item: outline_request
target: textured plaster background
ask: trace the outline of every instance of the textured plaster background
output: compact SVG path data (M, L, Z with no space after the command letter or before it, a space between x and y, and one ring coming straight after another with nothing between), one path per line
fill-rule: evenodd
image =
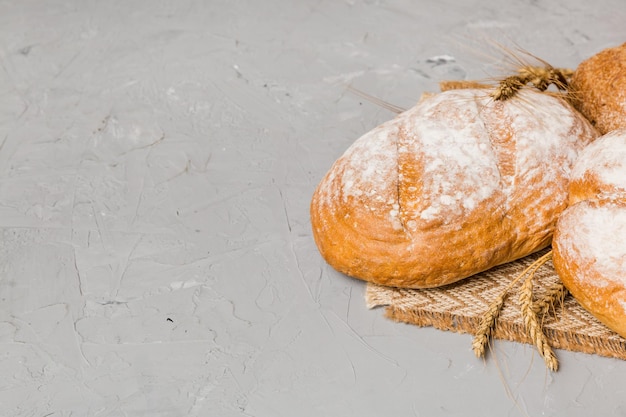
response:
M558 66L575 67L583 58L626 41L626 4L621 0L497 1L463 0L178 1L0 0L0 416L221 416L626 416L626 362L560 351L561 371L550 375L531 347L499 341L488 361L477 360L470 349L471 337L393 323L364 307L362 283L336 273L321 260L311 236L308 206L314 187L333 162L356 138L395 114L346 91L347 84L397 105L409 108L425 90L435 91L437 80L502 76L501 52L490 52L486 39L518 44Z

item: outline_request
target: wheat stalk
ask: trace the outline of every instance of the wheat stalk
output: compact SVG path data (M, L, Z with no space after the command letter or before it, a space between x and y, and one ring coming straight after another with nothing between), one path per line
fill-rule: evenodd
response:
M497 101L501 100L503 101L514 97L521 89L530 85L540 91L546 91L549 85L554 85L560 90L567 90L569 79L573 76L573 71L569 69L559 68L555 68L546 63L544 67L539 66L525 65L518 69L518 74L504 78L499 83L497 87L491 94L492 98Z
M568 293L568 291L564 285L560 281L551 284L547 287L546 294L540 299L536 301L532 305L532 309L535 314L539 317L543 317L548 313L550 309L554 308L556 302L558 301L562 303L565 297Z
M507 290L501 294L489 305L488 309L481 318L480 323L472 343L473 351L477 357L481 357L485 354L485 349L495 329L495 324L507 296Z
M520 294L519 299L521 306L522 315L527 332L533 342L537 348L541 356L543 357L547 367L552 371L558 370L558 361L553 351L548 342L547 338L543 332L532 301L533 293L533 281L536 270L543 264L539 264L536 268L534 268L522 285L520 289Z
M474 352L477 357L482 357L485 353L486 347L495 330L496 321L502 309L502 307L512 287L517 283L525 276L529 273L533 275L538 268L544 264L551 258L552 252L550 251L535 261L523 271L513 280L507 286L503 291L489 306L486 312L481 316L481 320L472 343L472 347Z

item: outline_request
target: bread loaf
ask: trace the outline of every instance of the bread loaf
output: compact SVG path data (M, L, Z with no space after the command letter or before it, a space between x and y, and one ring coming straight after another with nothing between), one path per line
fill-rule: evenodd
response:
M588 118L602 135L618 128L626 128L626 43L620 46L604 50L581 63L575 71L570 83L570 92L576 107Z
M570 198L572 205L562 215L558 221L553 243L553 261L556 271L566 287L584 308L610 328L622 336L626 338L626 243L625 239L626 235L626 130L616 130L600 138L583 151L573 167Z
M626 196L626 129L617 129L603 136L585 148L573 166L569 188L569 204L572 205L579 201L615 196Z
M503 263L525 256L550 244L557 217L567 205L567 188L571 166L579 151L596 137L595 131L585 119L560 98L531 91L523 91L513 100L493 101L486 90L469 89L448 91L425 99L416 106L358 139L334 164L315 190L311 204L311 219L314 237L322 255L331 266L347 275L383 285L412 288L434 287L454 282Z

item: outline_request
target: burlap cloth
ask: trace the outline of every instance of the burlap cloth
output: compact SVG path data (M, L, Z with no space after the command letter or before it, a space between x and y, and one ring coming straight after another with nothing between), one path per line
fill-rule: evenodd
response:
M457 283L440 288L416 290L391 288L368 283L366 294L366 301L369 308L386 306L386 316L393 320L423 326L430 326L447 331L475 334L482 315L494 299L503 292L506 286L528 266L546 251L538 253L508 264L500 266ZM552 347L574 351L597 354L604 356L626 359L626 340L610 330L583 309L572 296L568 295L561 306L557 306L543 321L544 332ZM494 338L532 344L525 331L520 311L518 285L510 293L505 302L495 327ZM543 285L559 280L552 263L548 262L537 271L534 292L541 297Z

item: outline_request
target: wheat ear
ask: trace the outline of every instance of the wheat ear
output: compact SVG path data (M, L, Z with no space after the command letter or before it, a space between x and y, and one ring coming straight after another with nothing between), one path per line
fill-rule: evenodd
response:
M477 357L481 357L484 355L486 346L488 343L495 330L495 324L503 305L507 295L506 291L500 295L489 305L488 309L481 318L480 323L472 343L473 351Z
M489 306L487 310L482 316L476 333L472 343L472 347L474 352L477 357L482 357L485 353L486 347L495 330L495 324L504 303L512 287L530 272L534 273L540 266L544 264L550 259L552 252L550 251L534 262L518 275L515 279L511 281L503 291Z
M521 306L522 315L527 332L533 342L537 348L541 356L543 357L547 367L552 371L558 370L558 361L553 351L548 342L547 338L543 332L536 313L534 310L532 299L533 293L532 289L534 276L537 269L546 262L550 258L546 258L543 262L536 261L533 265L536 265L530 273L528 277L523 283L520 289L520 294L519 299ZM551 255L551 251L550 253L546 255Z
M549 310L553 308L557 302L563 302L565 297L568 293L568 291L564 285L560 281L549 285L547 288L546 295L532 304L532 308L534 313L539 317L543 317L548 314Z

